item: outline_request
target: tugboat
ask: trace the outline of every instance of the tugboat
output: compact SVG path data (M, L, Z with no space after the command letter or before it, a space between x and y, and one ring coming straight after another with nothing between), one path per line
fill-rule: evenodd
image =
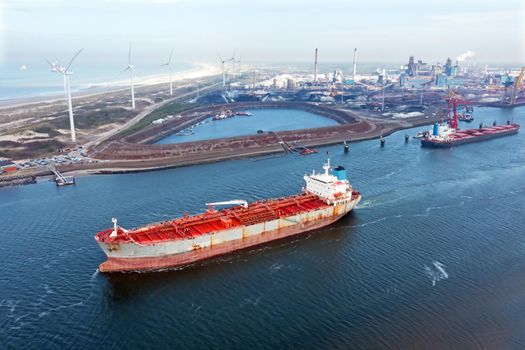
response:
M465 110L460 116L459 114L459 119L460 121L469 122L469 123L473 121L474 119L472 115L473 113L473 107L471 106L467 106L466 105Z
M415 136L412 137L415 139L419 139L423 138L428 137L429 133L429 131L422 131L418 132Z

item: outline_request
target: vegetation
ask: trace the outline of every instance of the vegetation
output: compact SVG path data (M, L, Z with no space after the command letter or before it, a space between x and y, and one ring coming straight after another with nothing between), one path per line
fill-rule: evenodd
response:
M121 108L113 107L114 108L109 108L99 111L94 110L84 111L78 111L75 116L75 127L78 129L89 129L115 122L121 122L131 118L133 113L125 108ZM69 129L69 119L67 115L63 115L49 122L50 125L56 129Z
M33 128L33 131L37 133L44 133L49 135L49 137L53 137L61 135L61 133L57 131L55 127L48 123L42 123L44 124L37 125L37 126Z
M26 142L22 143L11 141L1 141L0 144L0 157L5 157L13 159L35 158L37 156L43 156L47 154L55 153L57 150L62 149L66 146L66 144L56 140L42 140Z
M195 106L194 104L182 103L175 101L173 101L155 110L143 118L137 123L122 131L116 135L117 138L121 138L130 135L143 128L151 124L155 120L166 117L168 115L176 115Z

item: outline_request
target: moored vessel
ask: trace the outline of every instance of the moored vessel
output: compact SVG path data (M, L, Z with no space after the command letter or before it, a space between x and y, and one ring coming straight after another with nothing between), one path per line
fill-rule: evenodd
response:
M113 228L96 233L95 239L109 259L98 267L103 272L149 271L188 265L206 259L280 239L329 225L342 217L353 209L360 202L361 194L353 189L346 177L346 170L340 166L332 170L329 158L322 173L312 173L304 176L305 186L299 194L275 199L264 200L251 203L241 200L212 203L208 203L208 210L201 214L182 217L129 230L118 226L117 220L113 218ZM221 205L234 205L231 207L217 210L213 207Z
M439 130L434 132L427 137L421 139L421 144L423 147L438 148L445 148L468 143L484 141L490 139L514 134L518 133L520 126L517 124L498 125L490 127L481 127L477 129L455 130L451 129L446 126L441 126L436 124L433 130Z
M479 129L473 129L459 130L459 117L457 111L457 98L451 97L448 102L453 104L453 115L448 121L448 125L444 123L440 124L436 122L432 130L428 131L427 135L421 138L421 144L423 147L436 148L445 148L470 143L483 141L499 137L516 134L519 131L520 125L512 123L509 120L506 125L497 125L495 121L491 127L484 127L481 123Z

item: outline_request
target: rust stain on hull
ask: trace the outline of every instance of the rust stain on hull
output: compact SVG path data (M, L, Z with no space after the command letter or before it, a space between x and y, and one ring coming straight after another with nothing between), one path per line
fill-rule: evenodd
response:
M245 235L240 239L227 242L206 247L200 247L191 251L177 254L160 257L128 258L119 258L109 257L107 261L101 264L99 268L100 272L121 272L148 271L185 266L200 261L270 242L317 229L331 224L347 214L359 201L360 196L348 211L329 217L324 217L317 220L307 221L269 231L265 231L259 234L253 235Z

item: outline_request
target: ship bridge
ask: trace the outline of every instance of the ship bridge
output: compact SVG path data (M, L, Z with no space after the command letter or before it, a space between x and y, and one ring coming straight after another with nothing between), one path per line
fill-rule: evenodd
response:
M332 170L330 164L330 160L329 158L323 166L324 172L316 174L314 170L311 175L305 175L304 179L306 183L305 191L312 194L316 195L331 204L347 198L347 197L351 197L352 192L352 188L346 177L346 171L341 165Z

